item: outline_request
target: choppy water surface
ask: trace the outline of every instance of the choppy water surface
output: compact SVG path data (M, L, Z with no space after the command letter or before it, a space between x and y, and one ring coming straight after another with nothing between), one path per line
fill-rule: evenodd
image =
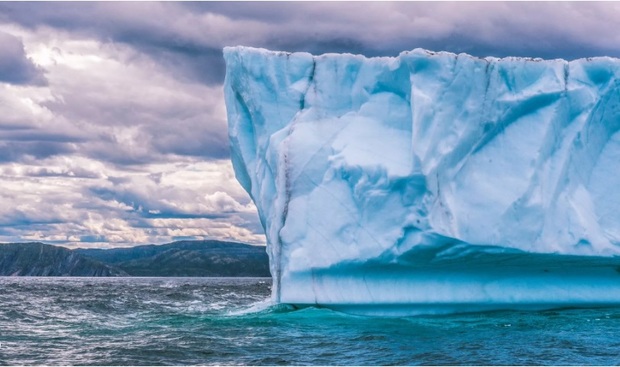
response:
M540 312L501 312L409 318L375 318L351 316L323 309L292 310L281 307L269 307L265 301L270 293L270 279L198 278L0 278L0 364L19 365L45 364L60 365L187 365L191 364L280 365L336 365L495 364L620 365L620 309L570 309Z

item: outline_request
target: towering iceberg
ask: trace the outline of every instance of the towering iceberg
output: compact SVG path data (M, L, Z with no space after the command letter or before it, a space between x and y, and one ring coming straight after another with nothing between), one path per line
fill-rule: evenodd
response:
M605 57L572 61L513 58L483 58L417 49L393 57L370 58L347 54L284 53L244 47L224 48L226 67L225 91L233 165L236 176L255 202L266 233L274 285L273 300L294 305L319 305L354 313L375 314L407 314L503 308L527 308L620 303L620 173L620 60Z

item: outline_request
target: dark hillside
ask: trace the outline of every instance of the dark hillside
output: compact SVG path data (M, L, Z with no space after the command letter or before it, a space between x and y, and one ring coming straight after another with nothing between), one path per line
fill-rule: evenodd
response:
M78 249L74 251L90 258L116 266L132 276L241 276L270 277L268 258L264 247L247 245L240 243L211 240L203 241L180 241L162 245L148 245L114 249Z
M127 276L125 272L113 266L108 265L94 259L85 257L74 251L61 247L49 245L41 243L12 243L8 244L0 244L0 276Z

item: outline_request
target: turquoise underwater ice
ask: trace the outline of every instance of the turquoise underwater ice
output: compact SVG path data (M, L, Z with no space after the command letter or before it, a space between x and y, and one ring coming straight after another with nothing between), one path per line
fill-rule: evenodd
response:
M605 57L572 61L517 58L483 58L417 49L392 57L368 58L359 55L290 53L243 47L225 47L226 73L225 92L233 166L238 180L254 200L267 237L273 283L273 301L296 305L317 305L353 313L376 315L405 315L500 309L541 309L565 306L620 304L620 130L620 60Z

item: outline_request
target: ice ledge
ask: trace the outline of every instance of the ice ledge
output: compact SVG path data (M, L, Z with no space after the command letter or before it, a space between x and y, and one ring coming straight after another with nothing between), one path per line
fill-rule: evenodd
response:
M599 257L541 254L507 250L503 248L489 249L476 246L435 247L418 248L394 261L376 259L365 262L352 262L328 268L287 273L283 281L283 297L280 301L300 307L311 306L327 307L352 314L387 316L401 316L421 314L438 314L506 309L531 310L541 310L568 306L597 307L620 304L620 257ZM452 256L441 255L447 251L452 252Z

